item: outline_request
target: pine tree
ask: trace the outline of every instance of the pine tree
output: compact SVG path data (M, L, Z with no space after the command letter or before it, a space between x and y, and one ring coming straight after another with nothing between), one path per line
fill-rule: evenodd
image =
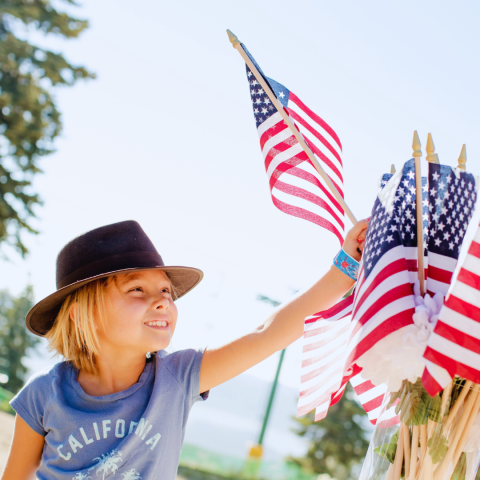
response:
M22 240L22 232L37 233L28 221L35 216L34 207L42 202L31 187L34 176L40 172L39 159L53 152L53 141L61 129L61 117L51 93L52 87L60 85L72 86L79 79L94 78L84 67L72 66L61 54L41 48L28 41L28 32L34 30L47 35L55 35L68 39L77 37L88 26L87 21L74 18L63 12L56 10L51 0L1 0L0 5L0 244L5 243L12 245L23 255L28 252ZM71 5L75 5L74 0L62 0Z
M23 364L22 359L26 356L28 348L34 348L39 341L39 338L28 332L25 326L25 317L27 313L33 305L33 290L30 285L18 298L14 297L6 291L0 291L0 373L8 375L8 380L6 384L1 386L15 394L23 385L27 369Z
M300 418L295 418L299 425L297 434L309 440L308 452L304 458L296 458L290 459L310 471L329 475L338 480L356 479L369 445L365 430L366 418L365 410L354 400L354 390L348 385L341 401L330 408L327 417L318 422L314 422L314 413Z

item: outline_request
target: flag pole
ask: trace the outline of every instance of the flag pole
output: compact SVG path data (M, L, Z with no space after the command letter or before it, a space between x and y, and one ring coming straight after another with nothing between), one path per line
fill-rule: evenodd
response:
M231 31L227 29L228 36L233 47L239 52L243 59L250 69L284 120L307 155L319 174L325 182L332 193L345 212L352 223L356 224L357 220L339 192L322 167L299 131L273 92L270 87L241 46L240 42L236 36Z
M415 165L416 204L417 237L418 270L418 277L420 284L420 289L422 297L425 295L425 282L424 259L423 234L423 220L422 197L421 159L422 154L421 150L421 146L417 131L414 131L413 141L412 145L413 149L413 154Z

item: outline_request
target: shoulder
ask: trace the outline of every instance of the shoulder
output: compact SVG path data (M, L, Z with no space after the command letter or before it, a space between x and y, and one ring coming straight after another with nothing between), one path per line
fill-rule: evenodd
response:
M43 417L51 395L53 384L66 374L70 365L66 362L62 362L55 365L48 367L37 372L31 376L24 386L10 402L11 406L30 427L38 433L45 434L43 427Z
M65 375L68 369L69 365L68 363L64 361L51 366L49 366L33 374L27 381L22 389L42 389L47 387L51 387L56 377L61 377Z
M183 384L187 378L195 374L199 374L204 351L206 349L203 348L199 349L188 349L176 351L172 353L168 353L164 351L157 352L156 357L157 365L161 365L165 367L179 382Z

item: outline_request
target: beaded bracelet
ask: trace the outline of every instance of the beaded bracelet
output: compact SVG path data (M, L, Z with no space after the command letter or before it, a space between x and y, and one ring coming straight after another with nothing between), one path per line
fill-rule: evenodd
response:
M358 262L349 255L342 249L341 249L336 256L333 261L333 263L337 268L348 276L355 281L357 280L359 266L359 262Z

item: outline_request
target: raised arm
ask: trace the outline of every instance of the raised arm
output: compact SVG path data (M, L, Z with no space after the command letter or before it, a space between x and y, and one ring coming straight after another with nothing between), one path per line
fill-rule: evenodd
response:
M36 472L40 465L44 444L44 437L36 432L18 415L16 415L14 433L10 450L6 466L3 474L0 480L34 480Z
M281 350L302 336L304 327L304 319L308 316L331 307L353 286L353 280L332 265L325 275L306 291L300 292L288 302L279 306L267 320L256 330L220 348L206 350L202 362L200 378L200 389L201 393L225 382L259 363L277 351ZM358 260L361 256L357 249L363 250L363 244L368 223L365 219L355 225L348 233L343 248L349 255Z

